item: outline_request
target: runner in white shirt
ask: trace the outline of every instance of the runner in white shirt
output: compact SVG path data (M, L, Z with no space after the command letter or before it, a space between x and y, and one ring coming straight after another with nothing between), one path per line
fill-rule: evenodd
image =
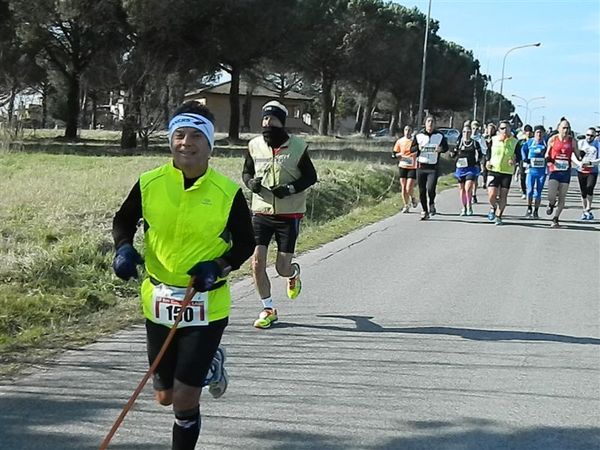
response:
M428 116L425 121L425 129L416 135L412 146L413 150L418 150L418 158L417 181L422 209L421 220L428 220L430 215L436 215L435 201L437 180L439 176L438 164L439 162L439 155L448 151L449 147L446 139L443 134L435 129L435 118L432 116Z
M581 161L572 154L572 161L576 167L582 200L583 212L581 220L593 220L594 218L592 211L593 192L598 178L600 158L600 142L596 138L596 130L591 126L586 132L585 139L578 141L578 147L580 151Z

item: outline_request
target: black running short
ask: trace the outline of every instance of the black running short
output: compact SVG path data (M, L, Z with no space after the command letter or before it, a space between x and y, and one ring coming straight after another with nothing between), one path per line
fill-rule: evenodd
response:
M268 215L254 214L252 218L252 223L255 237L256 245L261 245L268 246L274 234L278 251L285 253L294 253L296 243L299 233L300 218L282 218Z
M478 179L478 175L470 173L469 173L458 178L459 183L462 184L466 183L466 181L477 181Z
M399 167L399 177L401 178L405 178L416 179L416 169L410 169Z
M512 174L507 174L489 171L488 174L488 179L487 183L488 187L499 187L505 189L510 189L512 178Z
M175 378L184 384L196 387L201 387L208 373L212 360L221 340L224 330L228 323L228 317L210 323L205 326L195 326L178 329L171 343L158 366L153 376L153 388L160 391L172 389ZM150 366L154 362L170 330L168 327L146 320L147 352Z

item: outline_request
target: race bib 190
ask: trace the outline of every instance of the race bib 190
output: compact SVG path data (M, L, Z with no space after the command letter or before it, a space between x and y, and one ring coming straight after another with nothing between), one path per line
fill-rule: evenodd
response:
M153 296L153 309L155 318L155 322L168 326L172 326L181 310L181 305L185 296L186 289L160 284L154 287ZM191 326L203 326L208 325L208 296L206 292L201 293L197 292L188 306L183 313L181 321L178 325L179 328Z

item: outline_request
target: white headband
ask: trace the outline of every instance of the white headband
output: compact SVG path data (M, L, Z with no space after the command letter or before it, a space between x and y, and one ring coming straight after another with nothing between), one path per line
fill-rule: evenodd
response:
M168 138L170 143L174 133L177 129L187 127L196 129L203 133L207 139L211 150L214 148L214 126L211 121L202 115L190 113L183 113L173 117L169 123L168 130Z

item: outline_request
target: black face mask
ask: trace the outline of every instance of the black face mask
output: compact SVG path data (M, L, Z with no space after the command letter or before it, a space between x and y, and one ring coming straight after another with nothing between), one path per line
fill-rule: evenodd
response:
M266 143L271 147L276 148L281 146L289 137L284 128L278 127L274 127L270 126L270 127L263 128L262 134Z

